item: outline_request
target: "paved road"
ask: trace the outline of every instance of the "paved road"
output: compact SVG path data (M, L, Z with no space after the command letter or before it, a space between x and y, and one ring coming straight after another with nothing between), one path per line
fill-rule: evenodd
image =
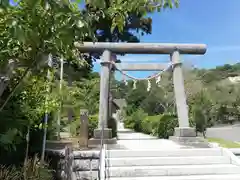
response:
M236 124L236 125L220 127L209 128L207 131L207 137L220 138L227 140L233 141L237 141L240 142L240 125L238 124Z

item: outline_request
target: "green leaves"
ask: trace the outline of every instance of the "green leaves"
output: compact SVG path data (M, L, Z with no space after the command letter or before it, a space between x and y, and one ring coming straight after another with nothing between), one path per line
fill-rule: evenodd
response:
M89 110L90 114L94 114L98 111L99 91L100 91L99 86L99 80L101 80L97 77L89 80L85 79L79 82L73 82L73 86L68 87L65 81L63 84L62 93L62 97L63 101L62 101L64 109L65 108L72 108L76 110L78 112L80 108L86 108Z
M0 134L0 139L1 147L2 145L5 149L11 151L9 150L14 149L16 148L16 144L18 144L18 142L16 136L19 135L21 136L21 132L16 129L17 128L11 128L13 129L8 129L8 131L4 134Z
M16 59L23 59L28 62L32 60L34 55L45 52L46 53L51 53L55 55L62 56L66 59L70 59L79 61L83 61L83 59L79 58L80 53L75 48L73 43L76 41L83 41L87 35L88 38L93 38L93 34L90 27L91 23L91 19L82 14L78 7L76 10L76 4L81 1L71 2L63 0L58 1L38 0L21 0L18 6L14 6L3 12L3 19L0 20L0 37L2 37L0 42L0 56L2 61L4 61L14 57ZM26 49L30 49L30 51L25 51ZM13 52L11 50L15 48Z
M9 0L0 0L0 9L3 8L5 8L9 6Z
M99 15L99 21L95 22L99 25L98 29L103 29L107 34L107 27L112 34L120 33L120 36L125 31L130 29L136 31L144 29L144 24L141 24L141 21L143 21L148 13L152 13L156 11L159 11L164 8L172 8L178 6L178 0L153 0L149 1L143 0L113 0L109 1L105 0L86 0L86 5L88 12L94 13ZM131 28L131 26L135 25L138 24L138 27ZM102 27L102 23L104 23L105 27ZM113 38L108 37L110 41Z

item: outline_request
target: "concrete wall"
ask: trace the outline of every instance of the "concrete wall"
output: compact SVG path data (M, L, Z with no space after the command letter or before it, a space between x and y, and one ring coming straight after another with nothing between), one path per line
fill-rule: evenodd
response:
M94 180L98 176L99 162L100 152L98 151L73 151L74 161L73 159L72 168L73 176L72 180L82 180L80 179L87 180ZM48 159L52 160L52 165L51 163L52 168L56 171L55 176L60 180L65 180L64 177L65 173L64 168L66 163L64 159L65 158L64 153L65 152L51 150L53 151L47 151Z

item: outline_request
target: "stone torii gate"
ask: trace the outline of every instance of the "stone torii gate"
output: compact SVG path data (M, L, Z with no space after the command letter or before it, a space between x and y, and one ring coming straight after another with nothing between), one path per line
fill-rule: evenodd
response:
M205 54L207 48L205 44L177 44L143 43L98 43L87 42L83 43L75 43L75 46L83 53L102 53L101 71L100 90L99 118L98 129L94 129L94 137L92 140L94 144L99 144L101 141L102 130L103 130L104 144L112 144L116 143L116 139L112 138L111 133L111 129L107 128L108 113L109 87L110 70L112 63L112 53L117 54L169 54L172 65L173 71L173 81L175 97L179 126L180 127L175 128L174 137L173 139L182 142L191 139L196 139L195 129L190 127L189 122L188 108L186 100L184 85L184 81L182 69L180 59L180 54L195 54L201 55ZM167 66L160 64L121 64L119 63L115 65L123 71L140 71L152 71L163 70Z

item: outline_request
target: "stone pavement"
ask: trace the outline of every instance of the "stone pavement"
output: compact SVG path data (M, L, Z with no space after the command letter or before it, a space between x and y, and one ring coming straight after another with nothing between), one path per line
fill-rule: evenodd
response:
M118 140L117 142L118 146L124 147L127 149L157 149L161 150L170 149L175 149L184 148L184 146L179 145L176 143L170 140L164 139L159 139L150 135L142 134L144 133L138 133L128 129L118 129Z

